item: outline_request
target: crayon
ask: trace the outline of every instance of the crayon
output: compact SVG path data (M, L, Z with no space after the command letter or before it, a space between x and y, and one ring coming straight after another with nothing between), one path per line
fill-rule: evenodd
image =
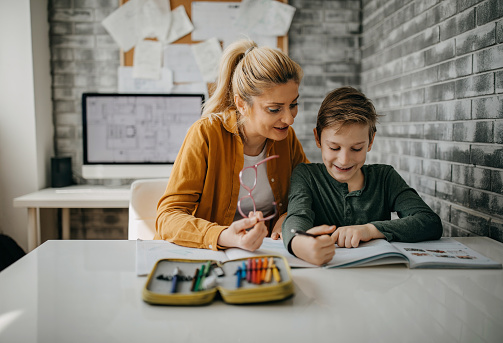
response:
M257 263L256 266L257 270L256 275L256 284L261 284L262 280L262 261L261 259L257 259Z

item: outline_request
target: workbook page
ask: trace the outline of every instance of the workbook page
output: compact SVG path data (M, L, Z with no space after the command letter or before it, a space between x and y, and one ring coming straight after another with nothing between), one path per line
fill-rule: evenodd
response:
M407 262L400 252L388 242L383 239L377 239L367 242L360 242L359 246L355 248L342 248L336 247L336 253L333 259L324 267L331 268L336 268L363 266L398 263L403 263Z
M265 237L260 248L256 251L252 252L237 248L233 248L226 250L226 254L229 260L252 257L262 255L273 255L284 256L287 260L291 268L292 267L318 267L315 265L311 264L296 257L290 254L285 248L282 240L274 240L269 237Z
M398 263L403 263L407 262L400 252L389 243L382 239L362 243L356 248L338 248L336 245L336 252L334 258L327 264L323 267L353 267L366 265L368 266L372 265ZM285 248L282 240L273 240L270 238L265 238L259 250L251 252L236 248L226 250L229 260L249 257L261 255L277 255L284 256L291 267L306 268L318 267L318 266L307 262L292 255Z
M136 245L136 269L138 277L148 275L158 260L168 258L199 260L213 260L222 262L227 260L227 257L224 251L215 251L206 249L190 248L181 246L162 240L137 240Z
M501 268L501 264L494 261L480 254L461 243L451 238L441 238L440 240L428 241L413 243L394 243L392 244L409 259L411 268Z

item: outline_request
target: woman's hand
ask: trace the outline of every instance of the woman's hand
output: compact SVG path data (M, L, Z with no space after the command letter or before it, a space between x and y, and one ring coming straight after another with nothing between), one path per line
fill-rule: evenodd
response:
M331 234L333 233L336 228L335 226L321 225L306 231L318 237L313 237L298 235L293 238L291 242L291 246L292 250L296 256L310 263L317 265L322 265L329 262L335 254L335 241Z
M217 242L219 246L232 247L238 247L246 250L253 251L257 250L262 244L263 239L267 236L268 231L263 221L259 221L259 219L263 219L263 213L257 210L254 215L251 211L248 217L234 222L226 229L221 232Z
M359 246L360 241L365 242L369 241L373 239L382 238L386 237L372 224L366 224L364 225L358 225L339 227L332 235L334 241L339 247L344 248L355 248Z

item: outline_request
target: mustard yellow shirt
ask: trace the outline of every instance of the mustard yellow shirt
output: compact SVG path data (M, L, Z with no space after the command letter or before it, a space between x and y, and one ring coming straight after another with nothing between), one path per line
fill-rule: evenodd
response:
M236 211L240 186L239 175L244 163L243 143L238 133L235 113L224 122L220 119L205 117L194 123L188 131L173 167L166 190L157 207L156 232L154 239L163 239L183 246L216 250L219 234L232 223ZM290 126L287 138L281 141L267 140L266 150L267 156L276 155L280 157L267 162L267 173L272 191L277 205L279 215L268 223L270 232L277 219L287 211L290 179L293 170L299 163L308 162L301 145L296 136L294 130Z

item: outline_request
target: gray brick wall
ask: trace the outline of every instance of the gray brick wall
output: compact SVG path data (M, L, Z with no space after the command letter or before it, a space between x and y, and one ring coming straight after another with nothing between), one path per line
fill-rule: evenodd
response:
M74 179L77 183L86 183L99 184L103 181L81 179L82 152L81 98L82 92L117 92L117 70L120 60L119 48L113 41L101 24L102 20L119 6L119 0L50 0L49 5L49 12L53 98L53 108L55 131L55 144L56 154L62 156L71 156ZM127 209L71 209L71 237L78 239L127 239L127 228L128 216Z
M297 8L289 34L289 55L302 66L305 74L300 90L299 113L293 125L308 157L311 161L322 162L319 150L315 144L313 130L316 124L316 118L318 110L326 94L335 88L347 85L360 87L361 55L360 47L361 13L360 0L331 1L325 0L290 0L289 4Z
M385 114L378 128L376 143L369 157L369 163L387 163L393 165L443 219L446 236L484 235L503 241L503 47L503 7L501 1L413 0L289 0L297 9L289 35L289 54L304 68L305 76L301 86L300 110L294 126L310 160L320 162L320 154L314 142L313 135L317 111L326 93L339 86L350 85L360 88L373 100L379 112ZM80 98L84 91L113 92L117 90L117 67L119 63L119 49L100 24L101 20L118 7L118 0L50 0L50 14L55 136L56 154L72 156L75 181L79 183L93 183L80 178L82 156ZM112 209L76 210L72 211L72 238L127 238L127 210Z
M362 89L374 102L379 112L384 115L378 128L376 142L369 156L369 163L391 163L437 212L443 220L446 236L488 236L503 242L503 199L502 184L503 162L503 91L502 87L503 53L503 6L500 0L472 1L382 1L368 0L362 2Z

